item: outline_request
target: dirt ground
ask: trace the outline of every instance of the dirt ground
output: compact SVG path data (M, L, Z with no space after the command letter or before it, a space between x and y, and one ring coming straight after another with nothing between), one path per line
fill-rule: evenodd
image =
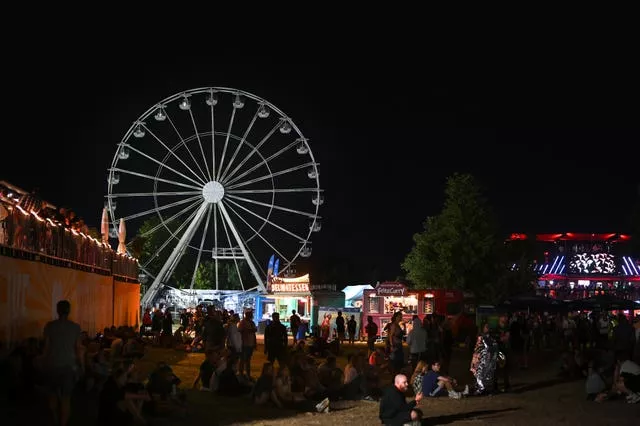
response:
M469 398L461 400L425 398L419 405L425 414L424 424L480 425L484 424L503 425L538 425L547 424L582 425L640 425L640 404L631 405L622 400L599 404L586 401L583 380L567 381L558 378L554 352L539 352L532 357L529 370L514 369L512 376L512 392L493 396ZM303 413L267 407L256 407L247 399L236 399L222 398L209 393L188 391L189 411L186 423L204 425L298 425L379 424L377 403L362 401L340 401L331 405L331 412L327 414ZM203 354L183 354L154 348L140 367L149 369L153 362L163 359L171 363L176 374L189 386L193 382L203 358ZM468 371L469 355L463 349L455 349L451 369L452 374L461 383L471 383L472 377ZM265 360L262 351L258 349L252 364L252 376L256 376ZM367 348L363 345L351 348L346 346L338 362L343 366L346 362L346 353Z
M472 397L461 400L425 398L419 405L425 415L424 424L469 425L552 425L613 425L620 426L640 424L640 404L630 405L623 400L611 401L600 404L586 401L583 380L567 381L558 379L556 356L553 352L540 352L532 356L529 370L514 369L512 376L513 392L494 396ZM168 349L151 348L138 365L144 374L148 373L158 361L167 361L181 379L187 394L187 415L174 414L169 417L151 419L149 426L174 425L332 425L379 425L378 403L362 401L342 401L331 404L331 412L326 414L306 413L268 407L255 406L248 398L226 398L210 393L190 389L204 354L189 354ZM3 410L1 425L33 425L44 426L50 424L46 402L41 395L21 400ZM80 393L74 396L71 426L96 424L97 408L97 397ZM471 383L472 378L468 370L470 355L462 349L455 349L450 372L462 384ZM252 376L257 377L265 359L260 346L252 362ZM344 366L347 352L366 349L363 344L353 348L345 347L338 364Z

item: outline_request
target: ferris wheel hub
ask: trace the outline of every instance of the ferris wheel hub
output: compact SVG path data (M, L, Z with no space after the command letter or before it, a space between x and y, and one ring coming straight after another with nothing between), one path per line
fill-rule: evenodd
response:
M222 184L215 180L209 182L204 186L202 190L202 194L204 198L207 203L217 203L223 199L224 195L224 188Z

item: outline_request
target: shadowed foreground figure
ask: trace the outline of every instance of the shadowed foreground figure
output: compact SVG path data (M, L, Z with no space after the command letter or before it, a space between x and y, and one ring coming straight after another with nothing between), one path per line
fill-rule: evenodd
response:
M394 385L385 389L383 396L380 402L379 418L385 426L401 426L407 424L414 425L419 425L422 417L422 412L415 408L417 403L423 398L422 392L417 394L414 401L407 403L405 398L405 394L409 386L406 375L399 374L394 377Z

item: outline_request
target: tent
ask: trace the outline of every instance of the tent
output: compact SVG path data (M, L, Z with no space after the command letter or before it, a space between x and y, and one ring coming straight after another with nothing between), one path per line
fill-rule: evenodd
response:
M569 302L569 309L572 310L606 311L617 310L636 310L640 309L640 304L631 300L624 299L610 295L599 295L588 298L576 300Z
M347 286L341 290L345 295L345 307L357 307L361 308L362 306L363 294L364 290L372 290L375 288L370 285L351 285Z
M495 308L499 311L526 311L524 310L535 312L558 312L567 310L567 304L562 301L556 299L535 295L521 295L508 298Z

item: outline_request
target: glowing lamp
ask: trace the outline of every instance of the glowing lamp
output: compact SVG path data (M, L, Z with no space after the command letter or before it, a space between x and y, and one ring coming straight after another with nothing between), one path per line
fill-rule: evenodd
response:
M187 96L185 95L182 100L179 104L179 108L182 110L189 110L191 106L191 103Z

